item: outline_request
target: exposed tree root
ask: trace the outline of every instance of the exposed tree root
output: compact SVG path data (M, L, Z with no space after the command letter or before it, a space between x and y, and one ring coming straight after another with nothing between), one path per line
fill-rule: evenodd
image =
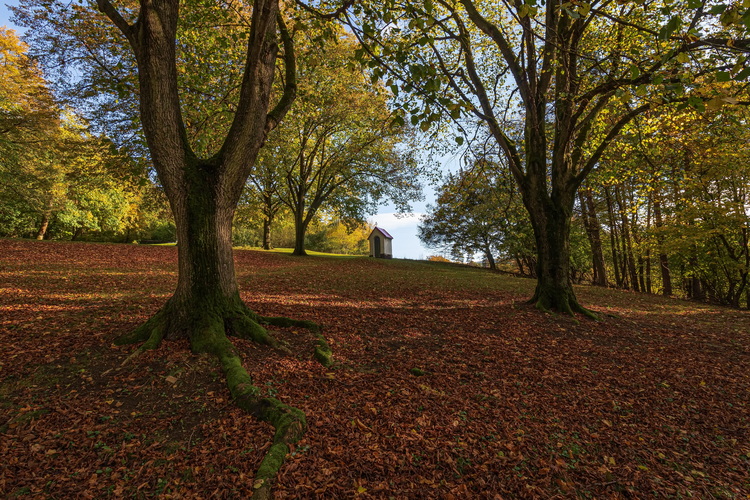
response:
M139 356L144 352L148 350L155 350L160 344L163 339L165 330L163 325L156 325L152 330L148 339L124 360L120 366L124 366Z
M284 327L298 327L305 328L316 334L317 339L314 354L315 359L323 366L328 367L333 363L332 354L333 354L329 344L321 332L322 328L317 324L311 321L303 320L297 320L285 317L268 317L267 316L256 316L259 323L269 325Z
M228 387L235 404L260 420L270 423L276 429L272 445L266 453L257 472L253 486L253 499L266 499L271 497L271 488L277 474L290 450L290 445L299 441L306 431L307 423L303 412L274 398L261 397L262 391L255 385L227 335L246 339L278 349L285 349L261 324L285 327L302 327L313 331L318 337L315 352L315 358L325 366L330 365L332 353L328 344L322 335L320 326L310 321L303 321L282 317L264 317L253 312L238 299L225 307L189 312L187 316L176 314L171 301L139 328L117 339L115 343L120 345L144 342L122 364L129 362L145 351L157 348L164 338L187 336L194 353L209 353L217 356L227 381Z
M166 326L166 315L165 310L167 306L165 306L143 324L131 332L118 337L114 342L117 345L127 345L142 342L146 342L152 337L153 333L156 329L162 330L162 339Z
M241 408L257 418L274 426L276 430L272 445L266 453L257 472L253 486L254 490L253 499L270 499L270 492L274 479L290 450L289 445L298 442L306 431L307 425L304 413L299 409L289 406L274 398L262 398L260 389L252 384L252 380L227 338L212 343L212 353L218 357L227 380L227 384L234 401Z

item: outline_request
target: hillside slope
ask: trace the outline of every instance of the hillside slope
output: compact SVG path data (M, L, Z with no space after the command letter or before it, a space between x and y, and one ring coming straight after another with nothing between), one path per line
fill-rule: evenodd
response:
M535 282L480 270L427 262L325 257L301 258L261 251L236 251L236 265L243 299L259 314L312 320L322 324L337 364L326 369L312 359L313 338L304 330L280 329L274 332L293 352L290 356L240 340L235 343L258 387L305 412L311 428L283 466L273 493L278 497L448 498L653 497L743 497L750 493L750 313L625 292L579 287L579 299L605 319L599 322L540 313L524 304ZM0 240L0 462L0 494L55 498L170 495L181 498L242 497L252 492L252 478L271 437L271 428L234 409L212 358L192 356L185 345L170 344L120 367L132 349L112 346L112 339L143 322L169 297L176 282L176 248Z

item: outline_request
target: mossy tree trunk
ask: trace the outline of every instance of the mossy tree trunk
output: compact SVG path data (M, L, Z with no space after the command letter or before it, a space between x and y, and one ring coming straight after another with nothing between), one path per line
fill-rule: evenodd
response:
M576 189L562 186L554 192L555 198L548 194L546 184L544 180L540 182L527 182L522 190L524 203L529 213L534 233L537 251L536 273L537 283L534 295L529 301L543 311L553 310L572 314L578 312L590 315L590 312L579 304L573 289L570 277L570 250L569 237Z

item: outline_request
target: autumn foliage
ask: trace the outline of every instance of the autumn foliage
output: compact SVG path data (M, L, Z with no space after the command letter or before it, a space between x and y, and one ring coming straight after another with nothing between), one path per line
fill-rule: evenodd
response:
M278 498L553 498L739 497L750 493L749 313L640 294L585 287L577 288L578 297L604 319L598 322L542 313L522 303L534 288L534 281L434 262L320 257L301 259L269 252L235 251L235 260L242 299L259 314L308 318L321 324L334 353L334 365L326 369L313 359L315 339L306 329L276 329L275 334L288 345L291 355L240 340L233 340L259 388L306 413L310 429L281 469L274 492ZM186 343L172 342L121 367L133 347L114 347L112 340L138 326L163 305L176 284L176 249L165 247L0 240L0 495L42 498L171 497L175 498L242 497L252 493L254 474L272 438L272 429L233 406L220 369L212 356L192 356Z

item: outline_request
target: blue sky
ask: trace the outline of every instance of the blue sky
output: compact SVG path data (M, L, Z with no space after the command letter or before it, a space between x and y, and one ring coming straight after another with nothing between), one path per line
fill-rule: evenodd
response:
M3 2L0 5L0 26L5 26L9 28L15 29L19 34L23 33L24 29L14 25L10 20L11 14L10 9L6 6L10 5L14 6L19 5L17 1L10 0L10 1Z
M426 200L413 204L413 214L396 214L391 205L383 205L377 213L368 216L368 221L374 223L388 231L393 237L393 258L425 259L437 252L423 246L417 236L417 227L420 216L426 212L427 204L434 202L435 193L429 186L425 186L424 192ZM0 5L0 24L16 30L18 34L23 34L24 29L15 25L10 21L11 13L7 5L19 5L16 0L7 0ZM455 156L446 156L441 161L441 170L455 170L454 166L458 164Z

